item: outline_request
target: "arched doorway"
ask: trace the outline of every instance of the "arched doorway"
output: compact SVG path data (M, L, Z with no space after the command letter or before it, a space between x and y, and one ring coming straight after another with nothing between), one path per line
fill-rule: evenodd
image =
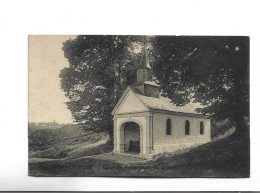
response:
M123 126L124 140L123 138L124 146L124 152L127 153L134 153L139 154L140 152L140 128L138 124L134 122L127 122L122 125Z

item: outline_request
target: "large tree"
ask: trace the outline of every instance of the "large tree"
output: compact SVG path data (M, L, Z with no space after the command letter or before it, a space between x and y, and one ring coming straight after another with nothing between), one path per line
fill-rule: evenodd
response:
M62 91L63 90L69 99L67 106L71 112L75 122L82 124L86 130L103 131L108 131L112 141L113 125L113 119L111 112L117 102L121 96L124 89L135 81L135 67L137 63L138 54L135 52L139 42L143 41L146 38L142 36L77 36L76 39L66 41L63 46L64 55L69 61L69 67L62 70L60 74Z
M249 37L218 37L162 36L156 36L152 41L154 62L153 67L153 71L160 83L163 93L168 97L176 104L182 106L192 101L201 103L206 108L197 109L199 112L212 114L217 119L224 119L229 118L232 124L236 127L236 131L241 133L245 131L244 118L249 116Z

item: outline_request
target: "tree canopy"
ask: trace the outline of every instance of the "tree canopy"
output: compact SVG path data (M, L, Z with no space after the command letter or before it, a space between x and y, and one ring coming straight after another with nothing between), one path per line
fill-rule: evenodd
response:
M153 71L160 83L163 93L168 97L176 104L181 106L191 102L198 102L205 106L205 108L197 109L198 112L212 114L215 118L220 119L229 118L232 124L237 127L238 132L242 130L244 118L249 115L249 37L224 37L218 36L212 37L186 36L157 36L152 40L154 61L153 66Z
M134 51L139 42L143 41L146 38L142 36L102 36L96 35L94 36L79 36L75 39L66 41L63 46L64 55L69 61L69 67L62 70L60 74L61 82L61 87L65 94L69 99L67 106L71 112L75 122L82 124L86 130L107 131L112 135L113 127L113 121L111 113L116 103L121 96L125 88L136 80L136 76L135 67L137 63L137 58L138 54Z
M75 39L66 41L63 46L64 56L68 59L70 66L62 70L60 74L62 90L69 99L67 106L72 113L75 122L82 124L87 130L104 131L108 131L112 137L113 128L113 124L111 112L114 107L121 96L125 88L136 81L136 67L140 55L136 48L148 40L150 47L150 59L155 77L160 83L162 93L173 101L177 105L181 106L191 102L198 102L205 106L205 108L197 109L198 112L212 114L217 119L224 119L229 118L234 126L241 130L244 117L249 115L249 37L226 37L216 36L212 37L186 36L153 36L148 38L144 36L97 36L79 36Z

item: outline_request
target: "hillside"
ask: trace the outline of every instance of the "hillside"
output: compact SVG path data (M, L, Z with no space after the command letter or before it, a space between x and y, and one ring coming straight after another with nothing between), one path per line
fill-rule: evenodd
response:
M83 146L84 142L80 145L83 149L78 148L80 153L73 156L72 150L70 149L64 159L48 160L40 162L33 162L29 163L29 173L33 176L121 176L154 177L234 177L238 178L245 177L249 177L250 165L250 156L249 139L248 135L244 136L238 136L234 134L226 137L222 137L217 140L196 148L173 154L163 154L158 156L154 159L140 162L124 164L115 162L104 154L103 159L93 156L89 156L87 155L99 154L112 151L112 147L105 144L97 144L97 146L89 148ZM117 158L115 154L109 153L110 157ZM63 148L59 148L59 152L67 152ZM75 143L75 140L69 139L68 141ZM67 141L68 147L71 147ZM43 156L43 154L36 154L39 155ZM97 135L92 133L93 136Z
M28 131L29 149L29 162L31 158L39 158L58 159L72 157L79 157L85 155L84 151L94 144L98 142L98 145L105 144L108 139L108 135L105 133L84 132L78 125L66 125L68 126L52 127L42 126L38 126L30 127Z

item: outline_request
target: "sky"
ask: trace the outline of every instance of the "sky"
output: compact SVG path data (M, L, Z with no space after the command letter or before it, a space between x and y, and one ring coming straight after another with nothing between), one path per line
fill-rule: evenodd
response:
M69 99L65 97L65 93L61 90L59 74L62 69L69 66L69 64L67 60L64 56L62 49L62 43L67 40L76 38L76 35L30 35L29 38L29 112L29 116L28 118L29 122L52 122L54 121L60 123L72 123L73 121L70 111L66 107L65 103ZM141 51L141 46L135 49L137 53Z
M69 39L73 39L77 36L67 35L30 35L29 38L29 119L28 117L29 122L51 122L55 121L59 123L73 123L72 117L70 111L66 107L65 102L68 101L60 87L60 81L59 74L62 69L69 66L69 64L67 60L64 56L62 49L62 43Z

